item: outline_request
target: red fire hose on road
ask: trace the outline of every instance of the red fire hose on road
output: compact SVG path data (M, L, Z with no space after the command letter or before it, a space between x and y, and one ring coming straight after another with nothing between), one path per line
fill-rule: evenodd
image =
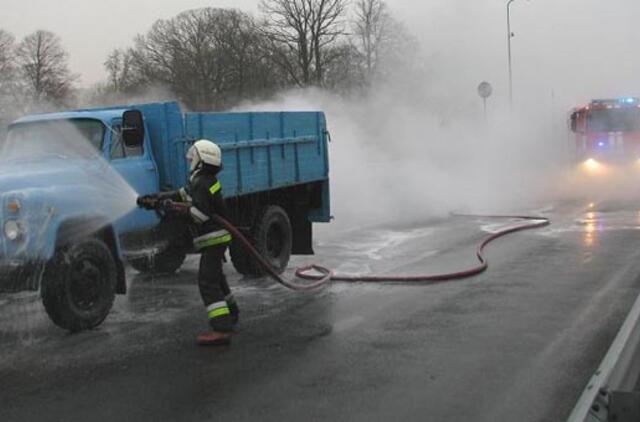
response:
M489 235L483 239L476 250L476 254L479 264L471 268L455 272L427 275L403 276L381 276L335 275L331 270L314 264L298 268L295 273L296 277L310 281L310 283L300 284L285 279L268 263L238 229L226 220L219 216L214 216L214 220L226 228L245 248L274 280L286 287L293 290L312 290L320 287L332 281L357 282L420 282L443 281L467 278L484 272L488 267L488 262L483 253L486 246L493 241L509 234L521 231L544 227L550 224L550 220L544 217L512 215L464 215L458 214L457 216L467 217L500 218L518 219L525 221L525 223L503 229ZM312 270L320 274L311 274Z

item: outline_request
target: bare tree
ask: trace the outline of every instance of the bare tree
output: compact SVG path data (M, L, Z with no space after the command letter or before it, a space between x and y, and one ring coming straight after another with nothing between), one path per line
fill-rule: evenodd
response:
M379 57L381 46L388 37L390 16L387 11L387 7L383 0L359 0L356 5L354 28L354 33L356 40L358 46L364 59L365 70L368 78L373 74Z
M5 124L12 118L14 113L11 112L10 107L15 90L15 75L14 56L15 52L14 37L6 31L0 29L0 134Z
M114 49L108 55L103 65L107 73L107 77L106 81L97 83L81 91L78 99L84 107L102 106L120 104L137 99L144 101L153 101L163 99L150 95L149 82L136 65L135 52L131 49Z
M404 73L415 66L418 61L419 51L418 43L402 24L393 17L384 0L358 0L356 6L355 17L352 23L355 45L361 55L366 82L370 84L374 78L388 78L393 73Z
M272 44L273 56L281 66L299 86L307 86L313 84L322 86L324 82L324 69L331 58L325 52L344 32L343 19L346 7L346 0L262 0L260 6L265 15L266 23L265 34Z
M15 41L13 36L0 28L0 91L9 75L13 75L14 69L13 60L14 62L14 43Z
M34 103L40 103L44 101L59 105L67 105L72 93L73 83L76 78L70 71L68 67L68 55L62 46L59 37L48 31L39 30L26 36L18 46L16 53L18 67L25 84L26 93Z
M293 86L319 86L347 95L364 93L374 77L387 79L397 73L408 75L404 70L412 65L417 49L413 39L403 26L392 17L383 0L357 0L351 34L345 33L347 0L260 0L265 19L259 24L249 15L238 10L209 8L186 11L170 19L157 21L147 33L136 37L134 47L128 50L114 49L103 62L108 75L108 80L87 90L86 97L94 104L107 104L132 98L148 98L172 94L193 110L225 109L236 105L241 101L266 98L283 89Z
M110 88L115 92L123 92L132 86L133 71L132 67L133 56L131 52L123 49L114 49L108 56L103 65L107 71L108 75L108 83Z
M325 88L342 95L350 95L362 93L366 87L366 83L365 67L360 53L353 43L346 41L328 49L325 53L329 58L328 63L324 70L325 76Z
M241 99L269 88L274 82L276 78L271 77L272 71L267 53L261 47L263 43L256 25L251 17L237 10L206 8L184 12L169 20L158 20L146 35L137 37L133 54L133 66L153 84L157 84L167 87L192 109L219 109L232 105Z

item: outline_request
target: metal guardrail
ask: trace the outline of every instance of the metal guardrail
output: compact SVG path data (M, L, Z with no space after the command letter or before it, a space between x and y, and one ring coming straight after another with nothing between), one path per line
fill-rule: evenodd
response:
M603 422L607 421L626 422L640 422L640 392L635 391L640 375L640 294L627 317L599 367L591 378L568 419L567 422Z

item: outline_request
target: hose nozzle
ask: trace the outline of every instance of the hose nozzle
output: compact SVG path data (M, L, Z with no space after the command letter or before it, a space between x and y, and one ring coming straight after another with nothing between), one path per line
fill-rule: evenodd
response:
M136 203L138 207L143 208L148 210L152 210L156 208L158 204L158 199L155 197L151 195L144 195L146 196L141 196L136 199Z

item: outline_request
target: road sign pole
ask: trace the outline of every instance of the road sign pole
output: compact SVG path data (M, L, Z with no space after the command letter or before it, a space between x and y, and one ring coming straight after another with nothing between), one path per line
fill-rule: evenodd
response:
M486 102L486 98L483 98L484 114L484 119L486 123L487 120L487 111Z

